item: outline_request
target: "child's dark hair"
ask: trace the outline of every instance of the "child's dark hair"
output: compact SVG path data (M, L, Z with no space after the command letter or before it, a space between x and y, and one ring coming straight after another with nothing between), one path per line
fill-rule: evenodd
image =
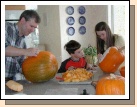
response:
M70 54L74 54L75 51L81 47L81 44L74 40L70 40L67 44L65 44L64 48L66 48L66 51Z

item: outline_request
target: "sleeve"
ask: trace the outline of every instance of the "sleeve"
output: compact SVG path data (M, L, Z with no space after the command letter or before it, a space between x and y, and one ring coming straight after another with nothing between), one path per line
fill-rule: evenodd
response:
M58 73L61 73L66 72L66 68L65 67L68 61L69 60L66 60L62 62L60 67L58 71Z
M9 38L7 28L8 26L6 22L5 25L5 48L9 46L10 44L10 36Z
M87 66L87 62L84 56L83 59L85 61L85 65L84 67L86 70Z
M125 46L125 41L123 37L121 36L117 36L115 43L115 46L121 47ZM125 66L125 60L120 66L119 68L123 66ZM123 50L123 53L125 53L125 50Z
M121 47L125 46L125 41L123 37L121 36L116 36L115 39L115 46Z

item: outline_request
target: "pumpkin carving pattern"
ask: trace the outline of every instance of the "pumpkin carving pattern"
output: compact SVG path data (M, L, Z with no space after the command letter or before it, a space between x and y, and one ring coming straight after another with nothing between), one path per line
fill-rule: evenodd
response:
M58 63L55 56L50 52L46 51L40 51L38 55L36 57L34 56L29 57L25 59L22 65L22 70L25 77L28 81L33 82L40 82L47 81L53 78L54 77L58 70Z
M99 61L99 66L103 72L108 73L113 73L117 70L120 65L125 59L125 55L121 52L120 53L116 47L109 47L105 52L103 55L103 56Z

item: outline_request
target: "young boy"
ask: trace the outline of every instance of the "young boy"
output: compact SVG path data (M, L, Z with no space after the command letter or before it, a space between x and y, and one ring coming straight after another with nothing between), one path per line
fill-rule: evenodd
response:
M82 49L80 48L81 46L81 44L74 40L71 40L63 47L67 49L65 50L70 54L70 58L69 58L62 62L60 67L58 71L58 73L62 73L68 71L66 70L71 70L77 68L85 68L86 69L87 64L85 58L84 57L84 53Z

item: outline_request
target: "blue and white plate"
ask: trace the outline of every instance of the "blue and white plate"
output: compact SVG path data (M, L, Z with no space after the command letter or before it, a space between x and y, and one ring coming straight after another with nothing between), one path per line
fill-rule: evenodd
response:
M85 7L84 6L80 6L78 10L80 14L84 14L86 11Z
M79 19L79 23L82 25L84 25L86 22L86 18L83 16L82 15Z
M68 15L72 15L74 12L74 8L72 6L68 6L66 9L66 11Z
M79 29L79 33L83 35L86 33L86 27L85 26L81 26Z
M74 35L75 31L76 30L72 27L69 27L67 30L68 35L70 35L70 36Z
M69 25L73 25L75 23L75 19L74 18L70 16L70 17L67 18L67 22Z

